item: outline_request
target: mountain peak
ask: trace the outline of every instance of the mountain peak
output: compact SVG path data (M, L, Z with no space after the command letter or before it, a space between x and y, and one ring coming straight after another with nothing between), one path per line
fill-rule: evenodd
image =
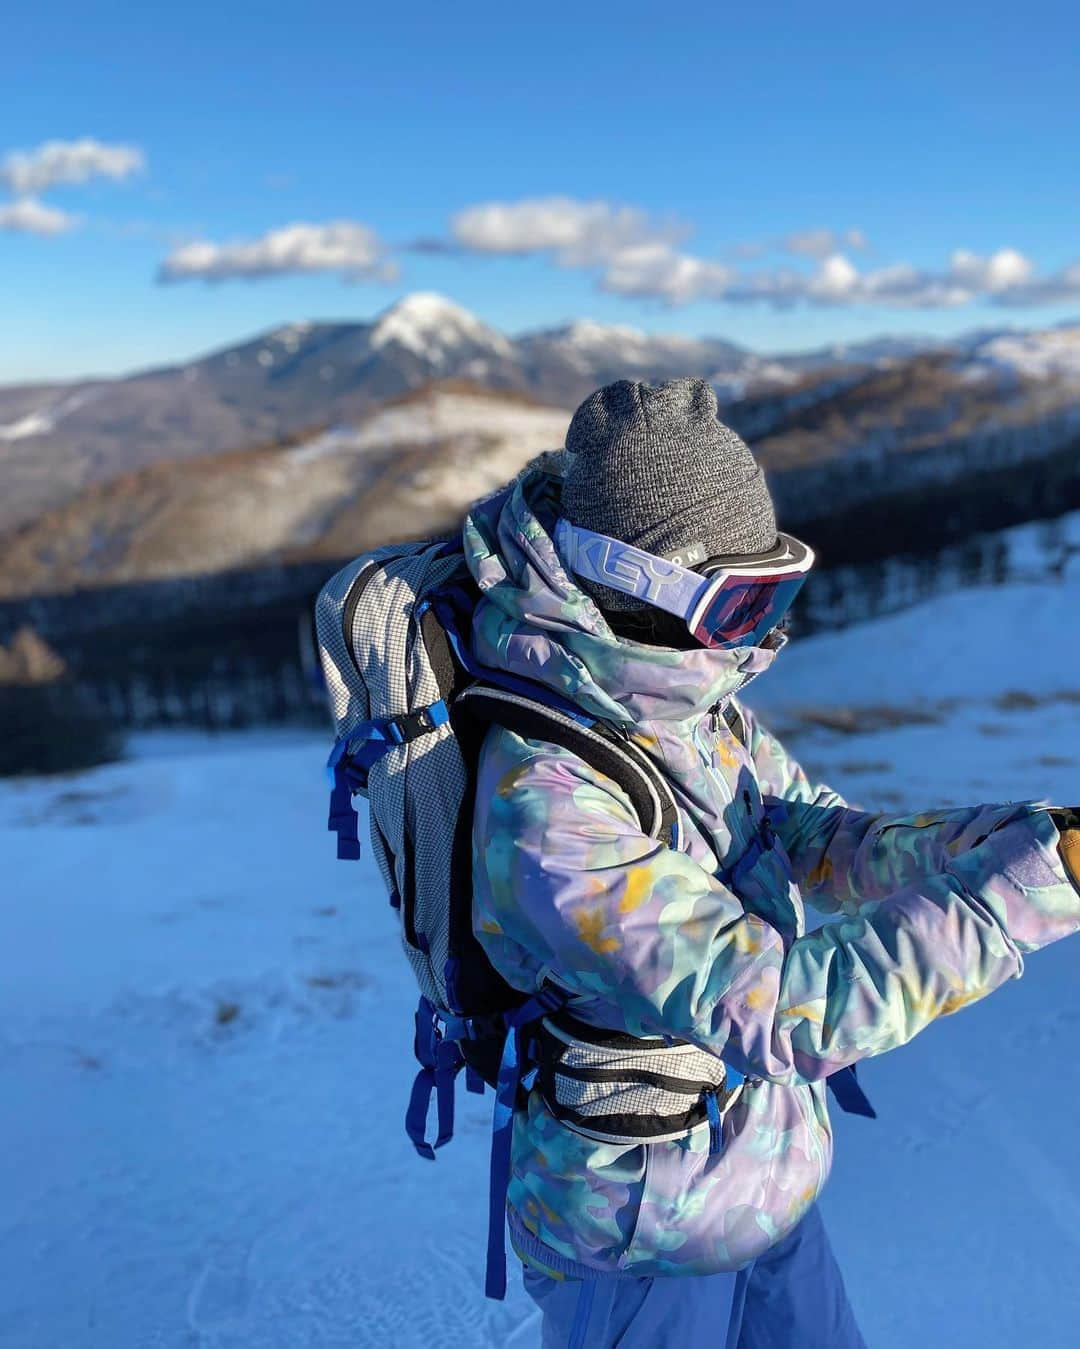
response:
M375 321L369 340L372 348L379 348L392 342L411 350L426 360L440 361L448 349L457 349L467 342L492 348L508 355L511 346L502 335L485 324L469 311L437 292L418 291L405 296L380 314Z

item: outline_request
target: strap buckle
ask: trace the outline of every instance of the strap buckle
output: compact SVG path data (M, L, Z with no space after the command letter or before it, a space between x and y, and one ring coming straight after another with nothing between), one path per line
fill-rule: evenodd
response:
M442 701L387 719L386 726L389 737L395 745L408 743L422 735L436 729L448 720L448 710Z

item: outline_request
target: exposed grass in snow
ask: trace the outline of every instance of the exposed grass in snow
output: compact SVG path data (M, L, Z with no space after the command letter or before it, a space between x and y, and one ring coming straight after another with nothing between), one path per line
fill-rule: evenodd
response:
M485 1303L481 1293L490 1099L459 1095L458 1137L433 1166L416 1158L400 1127L411 1076L413 988L372 863L337 864L325 826L324 741L315 734L140 737L134 758L66 781L24 780L0 784L0 839L6 879L0 921L0 1251L0 1344L37 1349L128 1346L289 1349L311 1346L525 1346L537 1343L532 1307L516 1287L504 1307ZM863 1070L881 1120L836 1119L837 1162L822 1204L869 1344L875 1348L1075 1344L1074 1270L1080 1253L1075 1131L1080 1092L1080 942L1064 942L1029 959L1026 976ZM908 807L1044 796L1080 802L1080 654L1077 586L964 594L849 632L795 643L751 692L767 723L786 729L804 764L863 804Z

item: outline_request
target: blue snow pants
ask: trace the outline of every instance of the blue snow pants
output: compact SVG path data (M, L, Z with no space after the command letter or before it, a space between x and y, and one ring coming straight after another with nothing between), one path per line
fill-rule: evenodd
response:
M542 1310L542 1349L695 1349L867 1349L859 1331L818 1209L814 1206L794 1230L751 1265L737 1272L695 1277L641 1278L620 1275L592 1280L554 1280L525 1267L524 1286Z

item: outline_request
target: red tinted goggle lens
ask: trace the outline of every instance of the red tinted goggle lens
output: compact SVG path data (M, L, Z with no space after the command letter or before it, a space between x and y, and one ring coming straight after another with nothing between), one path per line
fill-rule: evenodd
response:
M807 578L804 574L774 577L751 577L744 579L728 575L711 599L694 632L694 637L710 648L757 645L786 613Z

